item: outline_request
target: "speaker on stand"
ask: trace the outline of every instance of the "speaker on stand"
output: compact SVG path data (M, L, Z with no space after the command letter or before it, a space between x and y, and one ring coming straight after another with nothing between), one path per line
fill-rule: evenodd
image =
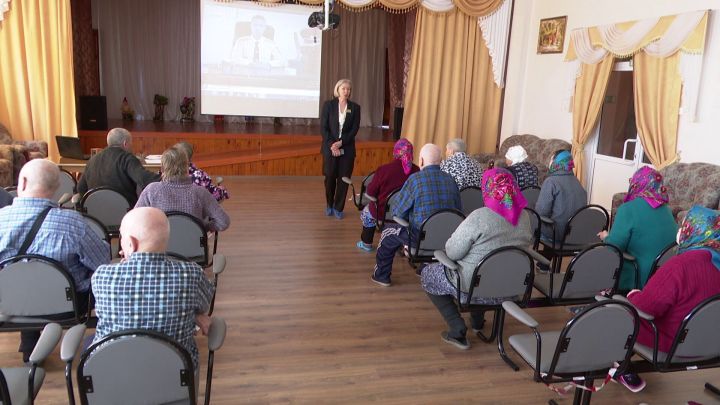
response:
M79 107L80 129L85 130L107 130L108 128L106 96L79 96Z

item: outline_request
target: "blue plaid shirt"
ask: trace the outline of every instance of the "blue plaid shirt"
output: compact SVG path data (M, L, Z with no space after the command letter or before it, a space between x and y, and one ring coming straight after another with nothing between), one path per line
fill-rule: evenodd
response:
M19 197L14 199L13 204L0 209L0 260L4 260L17 255L18 251L28 234L37 216L48 206L55 207L47 215L33 242L27 250L27 254L35 254L45 256L58 261L65 265L75 282L77 291L84 292L90 288L90 276L97 267L110 261L110 247L91 230L78 212L71 210L58 208L55 203L47 199L37 198Z
M409 220L412 228L418 230L423 221L433 213L441 209L450 208L461 209L461 202L457 184L451 175L440 170L438 165L425 166L420 172L412 174L405 183L400 192L397 203L391 207L393 215Z
M131 329L142 329L156 331L171 337L190 352L196 370L198 365L198 350L193 337L195 329L195 315L204 313L208 311L214 288L199 265L189 262L171 261L163 253L133 253L128 260L117 264L105 265L98 268L92 277L92 290L96 300L95 308L98 319L94 343L113 332Z

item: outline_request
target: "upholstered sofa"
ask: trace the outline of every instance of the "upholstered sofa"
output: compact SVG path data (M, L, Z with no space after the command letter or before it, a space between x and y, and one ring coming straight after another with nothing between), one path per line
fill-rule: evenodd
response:
M0 123L0 186L5 187L17 184L19 172L22 167L27 161L37 158L44 158L48 156L48 146L46 142L42 141L17 141L13 140L8 130Z
M492 160L497 167L505 167L505 154L510 147L517 145L521 145L526 151L528 155L527 161L535 164L538 168L538 178L540 185L547 176L549 160L555 151L565 149L569 150L571 146L568 142L557 139L543 139L533 135L524 134L526 135L513 135L504 140L499 149L498 154L483 154L473 155L483 166L487 167Z
M707 163L675 163L659 171L664 176L664 183L668 190L669 204L676 219L680 222L691 207L695 205L699 205L716 210L720 208L720 166ZM613 196L612 207L613 218L617 209L622 203L626 193L618 193Z

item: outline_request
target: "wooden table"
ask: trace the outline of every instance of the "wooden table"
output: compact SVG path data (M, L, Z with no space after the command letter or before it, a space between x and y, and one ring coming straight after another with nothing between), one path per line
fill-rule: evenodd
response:
M52 159L53 163L57 164L60 169L65 170L71 173L83 173L88 162L88 160L76 159L60 157L59 160ZM145 168L151 171L160 171L160 163L148 163L141 159L141 162Z

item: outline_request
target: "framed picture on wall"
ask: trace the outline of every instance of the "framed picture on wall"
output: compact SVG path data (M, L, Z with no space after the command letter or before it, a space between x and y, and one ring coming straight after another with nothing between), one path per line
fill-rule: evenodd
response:
M562 17L557 17L542 19L540 20L538 40L537 51L538 54L556 53L562 53L564 48L564 40L567 23L567 16L560 16Z

